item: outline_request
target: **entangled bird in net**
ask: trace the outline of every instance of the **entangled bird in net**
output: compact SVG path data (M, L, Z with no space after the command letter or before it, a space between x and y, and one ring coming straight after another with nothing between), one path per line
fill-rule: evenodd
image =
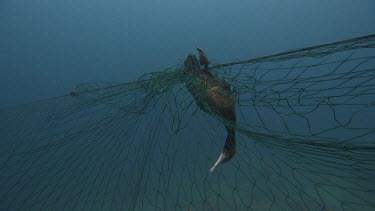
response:
M93 82L79 84L71 94L17 106L0 109L0 210L375 210L375 184L375 34L363 37L317 46L299 49L259 58L223 64L209 64L198 74L189 74L186 62L164 70L143 75L136 81L127 83ZM229 120L209 96L231 99L235 106L235 118ZM219 154L225 151L227 140L232 138L230 130L235 131L235 146L231 144L232 157L209 171L215 163ZM211 77L214 83L207 82L206 77ZM213 92L212 87L218 87L219 91Z

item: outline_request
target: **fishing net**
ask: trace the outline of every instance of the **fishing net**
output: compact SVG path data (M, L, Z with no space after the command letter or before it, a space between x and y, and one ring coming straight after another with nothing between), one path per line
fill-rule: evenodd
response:
M260 58L223 64L212 64L209 69L229 84L236 101L237 123L236 127L237 151L234 157L211 173L209 171L222 149L226 135L223 119L200 109L186 88L185 80L195 80L184 73L183 64L162 71L145 74L136 81L128 83L91 82L78 85L70 95L58 97L0 110L0 210L242 210L375 210L375 182L375 34L364 37L296 50Z

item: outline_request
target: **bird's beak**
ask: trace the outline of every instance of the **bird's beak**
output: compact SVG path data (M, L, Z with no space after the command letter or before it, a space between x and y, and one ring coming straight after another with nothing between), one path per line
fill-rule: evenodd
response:
M210 170L210 173L212 173L217 167L218 166L222 163L226 161L225 158L226 156L224 152L222 152L219 157L215 164L213 166Z

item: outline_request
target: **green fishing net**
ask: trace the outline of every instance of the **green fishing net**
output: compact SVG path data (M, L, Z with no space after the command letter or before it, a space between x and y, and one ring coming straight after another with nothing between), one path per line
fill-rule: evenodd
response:
M223 64L211 64L210 70L229 84L236 101L237 124L236 128L237 152L231 160L221 165L213 173L209 172L222 149L226 136L224 120L200 109L186 87L186 80L195 80L184 73L183 63L162 71L145 74L136 81L128 83L91 82L78 85L70 95L58 97L0 110L0 210L344 210L375 210L375 34L364 37L296 50L254 59Z

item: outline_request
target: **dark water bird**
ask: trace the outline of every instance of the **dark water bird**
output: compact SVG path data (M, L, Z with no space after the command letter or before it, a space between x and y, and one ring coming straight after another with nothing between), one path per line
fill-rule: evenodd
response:
M199 55L199 62L195 55L189 54L184 62L185 70L189 77L186 83L186 87L192 95L199 108L220 120L224 125L227 131L227 137L222 151L217 161L210 170L212 173L217 167L217 166L230 160L234 155L236 151L235 131L236 121L235 98L232 92L231 92L229 84L225 81L212 73L208 68L209 61L203 49L197 48ZM202 70L200 65L204 66Z

